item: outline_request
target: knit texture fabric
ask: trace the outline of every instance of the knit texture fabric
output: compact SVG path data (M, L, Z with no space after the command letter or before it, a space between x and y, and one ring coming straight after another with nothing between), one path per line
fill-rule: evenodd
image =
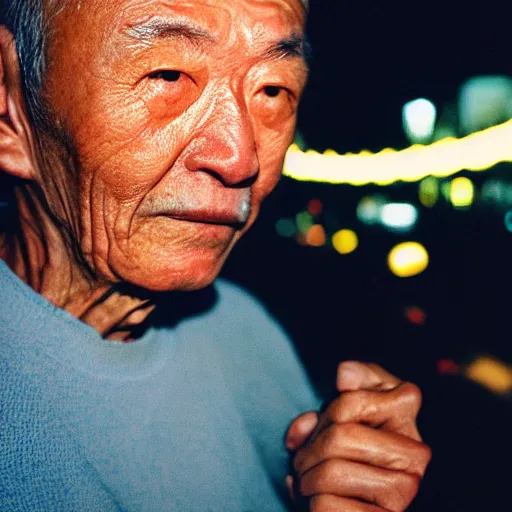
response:
M216 285L218 299L210 309L195 313L171 326L154 327L133 343L126 344L103 340L95 330L46 301L17 278L4 263L0 261L0 511L88 512L117 511L151 512L167 511L224 511L249 512L281 511L286 509L284 483L289 461L282 440L292 418L307 410L318 408L319 402L285 334L259 303L237 286L220 281Z

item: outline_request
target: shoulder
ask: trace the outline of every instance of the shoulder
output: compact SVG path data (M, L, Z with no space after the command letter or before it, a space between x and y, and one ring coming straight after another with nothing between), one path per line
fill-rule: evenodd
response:
M260 319L263 317L269 321L272 317L262 302L248 290L241 286L225 279L220 278L215 281L215 286L218 296L218 310L224 312L231 314L244 312L255 316Z
M254 343L261 346L269 343L274 351L279 345L293 345L288 334L279 321L267 308L264 303L244 287L224 279L218 279L215 284L218 297L217 305L212 312L224 330L232 333L237 336L243 336L244 340L254 339Z

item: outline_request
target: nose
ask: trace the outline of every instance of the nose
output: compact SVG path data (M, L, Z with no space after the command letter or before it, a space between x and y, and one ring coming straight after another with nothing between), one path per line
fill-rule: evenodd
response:
M248 112L244 104L239 101L231 94L213 108L210 117L202 126L198 134L189 146L190 152L184 161L188 170L208 173L228 187L239 188L250 186L257 178L259 171L259 164L253 130Z

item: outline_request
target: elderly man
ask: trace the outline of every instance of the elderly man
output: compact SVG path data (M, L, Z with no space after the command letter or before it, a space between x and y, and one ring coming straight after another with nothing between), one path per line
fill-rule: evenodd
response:
M307 76L303 28L307 7L304 0L9 0L2 8L0 26L0 165L4 199L0 245L0 509L8 511L202 511L275 511L302 505L316 511L403 511L414 497L430 456L414 425L420 399L417 387L400 381L376 365L349 362L340 365L336 383L339 395L322 411L286 336L258 303L237 287L221 281L210 287L232 247L254 222L261 204L279 180L284 154L293 137L297 107Z

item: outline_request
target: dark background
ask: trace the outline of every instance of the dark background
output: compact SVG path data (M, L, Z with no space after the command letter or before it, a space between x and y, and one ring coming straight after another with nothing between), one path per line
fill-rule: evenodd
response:
M418 200L418 184L397 184L387 187L310 184L284 179L268 201L256 226L234 251L222 274L241 284L263 300L290 333L310 375L323 393L333 386L337 363L346 358L377 362L404 379L415 381L424 391L424 406L419 420L424 439L433 447L433 459L413 512L492 511L512 510L507 484L511 479L510 397L498 395L460 375L442 375L436 366L439 359L450 359L463 366L480 354L491 354L508 363L512 362L509 334L511 295L512 234L504 227L504 209L484 201L480 188L489 177L512 183L512 164L501 164L483 173L461 173L475 180L476 198L470 209L458 210L442 199L433 209L422 208ZM403 148L408 145L402 129L401 109L406 101L426 96L439 106L455 103L460 85L474 75L501 74L512 76L511 8L504 2L399 2L312 0L309 31L314 53L311 77L300 114L299 128L309 146L320 151L332 147L340 153L365 149L376 151L386 147ZM354 253L342 256L329 245L318 248L303 246L276 233L276 220L302 212L313 197L321 200L331 222L358 232L361 244ZM392 201L410 201L420 209L419 222L414 232L402 235L359 223L355 208L362 197L377 193L384 194ZM429 250L430 264L424 273L404 280L394 276L387 267L386 258L391 247L404 240L418 240ZM424 325L415 325L405 317L405 307L417 306L427 313Z

